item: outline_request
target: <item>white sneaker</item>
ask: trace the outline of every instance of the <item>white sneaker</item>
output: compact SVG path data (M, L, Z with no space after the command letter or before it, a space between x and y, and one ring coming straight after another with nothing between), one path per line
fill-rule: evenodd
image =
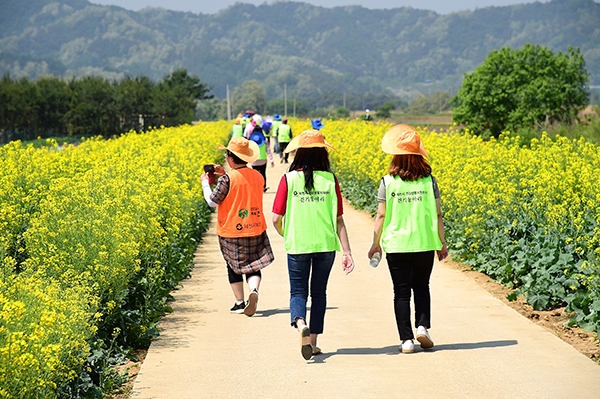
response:
M417 329L417 333L416 338L420 343L422 348L426 349L431 348L435 345L434 344L429 335L427 329L423 326L419 326Z
M402 353L414 353L414 344L413 340L406 340L404 341L403 341L400 347Z

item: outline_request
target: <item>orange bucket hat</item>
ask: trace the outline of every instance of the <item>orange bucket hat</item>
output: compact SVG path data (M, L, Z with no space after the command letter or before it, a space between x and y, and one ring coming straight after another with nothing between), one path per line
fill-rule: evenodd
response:
M318 130L312 129L304 131L299 135L292 139L286 148L284 152L287 153L291 152L299 148L307 148L324 147L329 148L337 152L331 144L326 141L322 133Z
M249 163L253 162L257 160L259 155L259 148L257 144L253 141L248 140L243 137L236 137L231 139L227 147L220 145L217 148L220 150L229 150L237 156L242 160Z
M411 126L404 124L398 124L389 129L385 134L382 139L381 147L383 151L388 154L395 155L411 154L418 155L428 158L428 155L420 138L416 131Z

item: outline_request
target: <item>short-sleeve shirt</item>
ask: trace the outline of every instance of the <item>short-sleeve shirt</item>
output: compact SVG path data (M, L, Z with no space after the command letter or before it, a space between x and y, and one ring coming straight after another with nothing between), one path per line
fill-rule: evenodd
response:
M386 188L385 183L383 178L382 178L379 186L377 198L378 202L386 202ZM432 174L431 179L432 177L432 182L434 193L434 197L437 199L441 198L440 197L440 193L437 182L437 181Z
M286 214L288 192L287 191L287 181L285 175L281 179L277 191L272 210L273 213L282 216ZM341 192L337 178L334 174L336 191L338 205L337 206L337 216L339 217L343 215L343 202Z

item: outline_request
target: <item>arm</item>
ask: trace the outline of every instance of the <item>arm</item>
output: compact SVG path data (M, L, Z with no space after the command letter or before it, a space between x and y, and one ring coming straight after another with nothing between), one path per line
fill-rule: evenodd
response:
M208 175L207 173L203 173L200 178L202 183L203 194L205 199L207 203L210 207L215 207L219 204L214 203L210 198L212 191L209 184L209 180Z
M272 151L271 152L270 146L267 142L266 144L265 142L267 155L271 165L271 167L274 167L274 163Z
M273 225L278 233L282 236L283 236L282 217L282 216L277 214L273 214Z
M375 221L373 241L371 248L368 253L369 260L377 252L382 253L382 251L379 243L380 241L383 224L385 219L386 209L386 202L378 202L378 208L377 213Z
M445 241L444 228L443 220L442 216L441 207L441 203L440 198L436 198L437 213L438 219L438 232L440 240L443 245L442 249L437 251L438 257L440 261L444 260L448 255L448 249Z
M283 175L278 186L275 198L273 203L273 207L272 211L273 215L273 225L277 231L281 236L284 236L284 232L282 223L283 215L285 215L287 206L287 184L286 175Z
M211 191L209 182L208 173L203 173L200 178L202 183L203 194L208 205L212 207L215 207L221 203L225 199L228 194L229 190L229 177L225 174L220 177L217 182L215 188ZM218 164L215 168L215 174L219 176L221 172L224 172L223 168Z
M352 272L354 268L354 262L352 257L351 252L347 231L344 221L343 216L337 216L337 234L340 240L342 246L343 252L343 256L342 263L343 269L346 273L346 275Z

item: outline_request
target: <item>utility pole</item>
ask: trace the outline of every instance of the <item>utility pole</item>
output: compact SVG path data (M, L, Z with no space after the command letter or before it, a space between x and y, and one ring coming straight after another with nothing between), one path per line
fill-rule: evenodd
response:
M227 114L228 120L230 120L232 119L231 114L232 114L231 109L230 98L230 94L229 85L227 85Z
M296 117L296 92L295 90L294 95L293 116Z
M343 107L346 108L346 92L344 92L343 95Z
M284 86L284 113L287 118L287 82Z

